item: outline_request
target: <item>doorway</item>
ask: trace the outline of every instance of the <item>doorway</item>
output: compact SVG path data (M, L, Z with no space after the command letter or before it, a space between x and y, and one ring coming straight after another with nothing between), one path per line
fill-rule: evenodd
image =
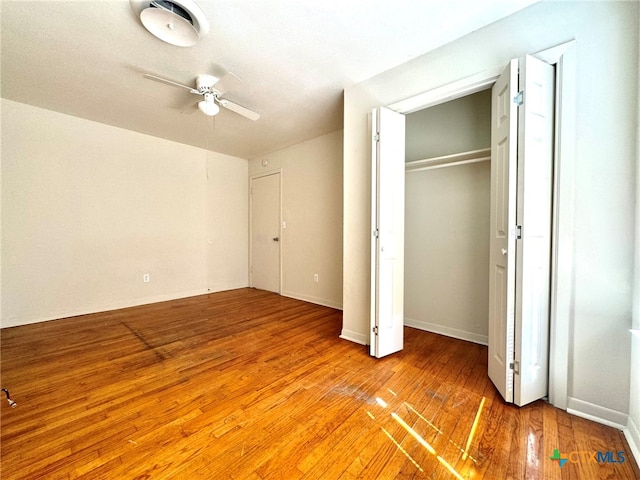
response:
M550 274L551 270L552 189L554 146L554 67L542 60L527 55L520 61L513 59L492 87L491 114L491 184L490 211L491 215L488 331L489 361L489 376L507 402L523 405L547 395L549 346L549 318L551 299ZM392 195L404 195L405 190L403 181L393 189L375 191L377 205L384 205ZM402 155L382 155L379 146L373 157L373 165L400 165ZM388 144L398 137L378 126L373 135L377 143L390 134ZM374 331L376 344L382 342L378 316L376 311ZM372 303L379 304L386 295L375 290ZM383 284L382 270L375 270L376 284ZM403 117L397 113L387 113L391 117ZM397 305L398 311L403 312L403 305ZM450 290L447 297L456 296ZM380 116L381 107L374 113ZM380 229L375 223L374 233ZM372 211L378 209L372 202Z
M574 220L573 199L576 163L573 141L575 137L575 115L577 102L575 91L577 77L575 41L570 41L534 54L539 59L556 67L555 118L554 133L555 143L553 155L553 195L551 228L553 241L551 248L550 283L548 397L551 405L567 410L568 398L570 324L572 316L572 274L573 268L572 243L574 234L572 228ZM489 88L495 83L504 71L504 67L496 67L388 105L386 108L401 116ZM371 132L377 139L381 133Z
M490 204L491 90L485 90L406 115L405 299L404 304L405 325L448 336L487 345L489 288L488 281Z
M254 288L280 293L281 289L281 180L280 171L270 174L251 178L250 193L250 285Z

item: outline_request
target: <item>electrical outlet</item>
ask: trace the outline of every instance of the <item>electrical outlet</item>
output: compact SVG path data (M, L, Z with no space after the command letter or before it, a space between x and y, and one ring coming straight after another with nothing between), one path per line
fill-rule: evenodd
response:
M314 283L318 283L319 281L319 277L317 273L315 273L313 279L314 277Z
M144 274L143 277L143 282L146 283L150 282L150 274Z

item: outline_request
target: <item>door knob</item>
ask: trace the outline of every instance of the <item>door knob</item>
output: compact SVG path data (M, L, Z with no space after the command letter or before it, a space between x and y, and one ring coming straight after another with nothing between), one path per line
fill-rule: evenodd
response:
M507 249L503 248L501 250L502 255L506 255L507 253Z
M278 242L279 241L279 237L275 237L274 236L273 241Z

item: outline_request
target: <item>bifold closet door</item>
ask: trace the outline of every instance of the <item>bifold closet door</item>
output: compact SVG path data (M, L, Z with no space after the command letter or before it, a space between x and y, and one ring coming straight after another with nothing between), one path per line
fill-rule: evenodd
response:
M405 132L405 116L381 107L372 111L372 152L371 253L371 329L370 354L379 358L401 350L403 346L404 308L404 242Z
M546 396L548 388L550 269L554 100L554 67L527 55L523 60L512 60L493 87L492 104L492 155L490 243L489 355L488 364L489 376L505 400L521 406Z

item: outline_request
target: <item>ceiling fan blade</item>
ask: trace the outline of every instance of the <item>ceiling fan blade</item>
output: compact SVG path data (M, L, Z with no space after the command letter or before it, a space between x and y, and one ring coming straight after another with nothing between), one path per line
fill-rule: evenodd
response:
M217 82L215 83L213 87L219 94L223 94L228 91L238 86L242 83L242 79L230 72L225 75Z
M220 99L219 104L223 107L228 109L253 121L259 120L260 116L259 114L248 109L242 106L232 102L224 99Z
M188 90L192 93L199 94L197 90L192 87L167 79L152 74L144 73L144 78L152 80L169 85L183 88Z

